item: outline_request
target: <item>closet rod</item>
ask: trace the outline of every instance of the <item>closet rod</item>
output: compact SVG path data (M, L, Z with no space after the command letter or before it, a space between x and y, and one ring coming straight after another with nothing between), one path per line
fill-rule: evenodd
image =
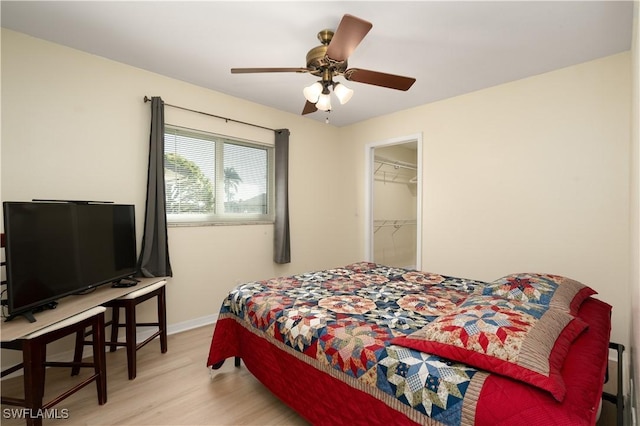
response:
M392 161L380 159L375 158L374 161L375 162L395 167L408 169L413 170L417 170L417 166L410 165L409 163L405 163L400 161Z
M237 123L255 127L263 129L272 131L276 132L276 129L273 129L259 125L233 119L212 114L183 107L170 104L164 103L165 106L173 107L174 108L196 113L216 118L224 120L227 122L231 121ZM145 95L144 98L144 102L150 102L152 98L150 98Z

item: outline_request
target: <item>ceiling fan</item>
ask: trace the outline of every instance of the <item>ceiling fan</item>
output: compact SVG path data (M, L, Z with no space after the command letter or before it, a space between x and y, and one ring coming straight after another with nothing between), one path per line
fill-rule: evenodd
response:
M302 111L302 116L319 110L330 111L331 107L329 87L333 89L341 104L346 103L354 93L343 84L333 81L336 76L343 76L346 80L405 91L413 85L415 78L408 77L357 68L348 68L347 59L368 33L372 27L371 23L362 19L345 13L335 32L328 29L320 31L317 36L322 44L311 49L306 56L306 68L231 68L231 74L252 73L286 72L309 73L322 79L303 89L306 102Z

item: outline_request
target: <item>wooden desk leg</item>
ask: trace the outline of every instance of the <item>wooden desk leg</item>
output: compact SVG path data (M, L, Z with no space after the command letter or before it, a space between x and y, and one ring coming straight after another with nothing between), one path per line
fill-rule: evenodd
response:
M120 308L116 306L112 308L111 326L111 335L110 342L117 342L119 333L119 318ZM113 344L108 346L111 353L117 351L117 345Z
M43 403L45 372L44 364L46 356L46 347L38 342L34 342L35 339L28 339L23 341L24 384L25 404L28 411L26 420L27 426L42 426L42 420L41 411Z
M157 303L158 315L160 331L161 331L160 336L161 353L167 353L167 334L166 311L166 298L165 287L163 286L160 290L157 299Z
M126 332L126 349L127 353L128 375L129 380L136 378L136 352L137 348L136 339L136 312L135 305L133 300L128 300L126 309L125 310L126 324L125 328Z
M93 353L94 371L97 376L96 382L99 406L107 403L107 388L106 365L105 347L103 343L105 338L104 316L102 314L98 320L98 324L92 327L93 342L92 343Z

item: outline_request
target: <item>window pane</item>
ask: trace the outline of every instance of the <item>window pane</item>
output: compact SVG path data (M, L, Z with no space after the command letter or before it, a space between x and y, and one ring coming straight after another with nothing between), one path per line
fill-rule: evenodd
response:
M234 144L226 142L224 146L224 188L225 198L224 209L225 213L258 214L268 214L267 196L268 178L268 151L263 148Z
M166 129L165 134L165 181L167 214L194 214L213 213L215 209L215 142L199 138L195 136L180 132L174 129Z
M169 223L221 223L225 222L248 223L273 221L272 203L274 196L272 192L273 178L273 147L246 141L237 140L197 130L168 125L165 129L165 174L167 217Z

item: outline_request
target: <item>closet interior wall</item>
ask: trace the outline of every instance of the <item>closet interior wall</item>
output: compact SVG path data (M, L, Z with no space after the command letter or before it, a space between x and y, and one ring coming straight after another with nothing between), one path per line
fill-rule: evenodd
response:
M374 233L373 244L374 262L391 266L415 268L416 256L416 242L417 164L417 152L415 142L375 148L374 155L373 228Z

